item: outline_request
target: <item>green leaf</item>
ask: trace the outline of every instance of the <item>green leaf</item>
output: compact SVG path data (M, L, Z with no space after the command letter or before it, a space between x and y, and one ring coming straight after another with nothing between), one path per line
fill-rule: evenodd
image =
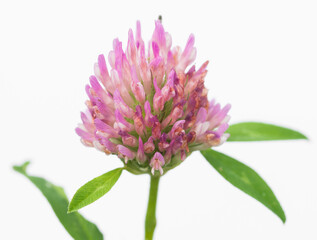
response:
M226 132L231 134L228 141L258 141L279 140L303 139L307 139L307 137L299 132L286 128L270 124L254 122L244 122L242 123L234 124L230 126Z
M31 181L42 193L48 201L59 220L70 235L76 240L102 240L103 236L95 224L92 223L87 220L80 214L76 212L76 213L67 214L68 199L64 191L61 187L57 186L42 178L28 175L26 171L29 162L25 162L22 166L14 166L13 169L23 175Z
M113 186L116 183L120 176L122 172L123 168L117 168L98 177L88 182L84 185L78 189L70 203L68 208L68 212L72 212L78 210L83 207L88 205L95 201L107 193Z
M201 151L202 154L211 165L228 181L233 185L260 202L268 208L274 213L285 223L286 219L284 212L280 204L274 194L270 188L262 178L253 170L249 167L242 163L226 155L210 149Z

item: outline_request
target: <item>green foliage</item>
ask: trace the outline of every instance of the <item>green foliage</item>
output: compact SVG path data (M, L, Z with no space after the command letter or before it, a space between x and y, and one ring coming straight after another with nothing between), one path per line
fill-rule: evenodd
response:
M202 154L211 165L228 181L233 185L260 202L268 208L274 213L285 223L286 219L284 212L280 204L274 194L270 188L262 178L253 170L249 167L242 163L226 155L210 149L201 151Z
M156 225L156 208L158 189L160 177L157 177L151 176L150 188L148 204L146 216L145 225L145 240L152 240L153 238L154 233Z
M59 220L70 235L76 240L102 240L103 236L95 224L92 223L87 220L80 214L76 212L75 213L67 214L68 203L68 199L64 191L61 187L57 186L42 178L28 175L26 171L29 162L26 162L20 166L14 166L13 169L23 175L31 181L42 193L48 201Z
M112 188L119 178L122 172L123 168L117 168L100 176L95 178L84 185L78 189L70 203L68 208L68 212L71 212L76 211L83 207L88 205L95 201L104 195Z
M123 118L129 123L134 124L134 120L126 117Z
M227 131L230 135L228 141L258 141L279 140L302 139L307 139L307 137L300 133L296 131L286 128L269 124L253 122L244 122L242 123L234 124L229 127Z
M160 114L159 120L161 121L167 117L171 112L173 108L173 99L172 97L169 101L165 102L163 110Z
M153 84L151 84L151 91L149 95L148 94L146 98L149 102L152 110L153 112L153 100L155 93L155 89Z

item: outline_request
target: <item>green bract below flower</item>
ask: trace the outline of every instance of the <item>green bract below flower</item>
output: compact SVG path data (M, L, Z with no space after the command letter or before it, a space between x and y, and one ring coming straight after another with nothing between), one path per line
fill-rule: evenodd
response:
M194 45L194 35L190 36L183 51L178 47L171 48L172 44L172 37L164 29L160 21L156 21L153 35L149 42L146 55L145 45L141 37L140 23L137 22L136 33L134 37L132 30L129 31L127 48L125 53L122 49L122 43L116 38L113 43L113 49L108 56L108 61L111 67L109 72L104 56L100 55L95 66L95 76L90 76L90 84L86 88L89 99L86 103L88 110L80 115L83 123L76 130L84 145L96 148L107 154L115 154L120 158L124 166L108 172L90 181L78 189L69 205L66 196L60 187L55 186L41 178L30 176L26 173L27 164L13 168L30 179L42 192L50 203L57 216L66 229L76 240L95 239L103 239L102 235L95 225L87 221L75 211L97 200L109 191L118 180L123 170L136 174L150 174L151 180L148 205L145 223L145 240L152 240L156 224L156 205L159 181L161 176L184 161L193 151L199 150L209 163L230 183L263 204L285 222L286 217L282 208L276 197L270 188L256 172L244 164L224 154L211 149L227 141L257 141L299 139L308 139L302 134L293 130L265 123L248 122L228 125L230 104L222 108L213 100L209 102L207 98L207 90L204 85L204 81L207 71L208 60L197 70L191 65L196 56L196 49Z

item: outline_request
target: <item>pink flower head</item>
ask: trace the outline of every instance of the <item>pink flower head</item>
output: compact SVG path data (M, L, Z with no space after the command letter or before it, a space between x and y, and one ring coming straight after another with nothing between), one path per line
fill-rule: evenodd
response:
M134 121L134 125L135 129L139 136L144 136L146 131L145 123L142 115L142 109L140 105L136 106L136 111L133 119Z
M124 159L124 160L127 165L128 160L133 160L135 157L135 153L133 152L128 148L122 145L118 145L118 156L123 159Z
M155 88L155 94L153 98L153 107L156 113L157 112L162 111L164 107L164 102L165 104L163 96L161 92L161 90L158 86L156 79L155 77L153 80L154 90Z
M163 174L163 170L162 167L165 163L165 162L164 158L160 152L156 152L152 158L150 164L150 165L152 168L151 172L154 176L154 171L157 170L159 171L161 175Z
M144 149L145 153L149 153L148 154L152 153L155 149L155 145L153 139L154 139L153 136L150 136L148 140L144 145Z
M147 158L147 157L144 151L144 147L141 137L139 137L139 144L136 159L137 157L138 162L142 164L146 162Z
M99 55L94 67L95 75L90 77L90 85L85 86L88 98L86 102L87 110L81 114L82 123L75 129L84 145L95 148L105 153L118 155L126 164L131 160L133 164L133 172L148 173L158 171L162 174L169 169L173 168L174 158L184 160L193 151L218 146L227 140L229 136L226 132L228 127L230 104L222 107L213 100L208 101L204 80L207 73L208 60L198 69L193 64L197 53L194 35L190 34L183 52L179 46L172 47L172 37L164 28L160 21L155 21L155 29L147 45L142 38L140 22L137 22L135 35L130 28L128 35L128 41L126 51L122 49L122 43L117 38L113 42L113 50L108 53L108 66L104 55Z

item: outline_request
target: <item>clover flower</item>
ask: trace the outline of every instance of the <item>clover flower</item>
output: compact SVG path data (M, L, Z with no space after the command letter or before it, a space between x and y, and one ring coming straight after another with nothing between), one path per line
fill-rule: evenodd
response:
M127 169L137 174L152 172L153 176L157 171L160 175L181 163L193 150L201 150L220 145L228 138L229 134L225 133L228 127L230 104L222 108L213 99L209 102L207 98L207 90L204 85L204 79L207 73L208 60L197 70L192 64L196 57L195 38L191 34L183 51L178 46L171 49L172 39L169 33L165 31L160 21L156 21L152 37L148 44L147 49L141 35L141 25L137 22L135 35L129 29L127 49L123 51L121 42L116 38L113 42L113 50L108 54L109 72L104 55L99 55L98 60L94 67L95 75L90 77L90 85L86 85L86 91L89 98L86 103L88 109L85 113L81 113L82 122L76 130L83 144L90 147L94 147L107 154L116 154L126 165Z
M125 165L109 171L89 181L78 189L69 204L63 189L41 178L28 175L26 170L29 162L14 167L15 170L25 176L38 187L47 199L64 227L74 239L93 239L100 240L105 239L97 227L78 213L65 215L76 211L94 202L109 192L125 170L135 174L150 174L150 188L145 220L145 240L153 240L156 223L156 208L160 177L178 165L195 150L199 150L208 163L231 184L261 203L273 212L285 223L286 219L285 213L275 195L266 182L254 170L243 163L227 155L209 148L217 146L226 141L238 142L307 139L302 133L284 127L258 122L244 122L233 124L228 127L230 104L222 108L214 100L208 101L204 80L207 73L208 60L197 70L193 64L196 56L196 49L194 45L194 36L190 35L184 50L179 47L171 48L172 42L171 37L164 29L160 21L155 21L155 29L146 51L144 41L142 40L140 23L137 21L136 35L130 29L126 52L122 48L122 43L116 38L113 43L113 49L108 56L111 71L107 67L105 57L100 55L95 66L95 75L90 77L90 84L85 87L89 98L86 102L87 108L86 112L81 114L82 123L76 130L84 145L95 148L107 154L116 154Z

